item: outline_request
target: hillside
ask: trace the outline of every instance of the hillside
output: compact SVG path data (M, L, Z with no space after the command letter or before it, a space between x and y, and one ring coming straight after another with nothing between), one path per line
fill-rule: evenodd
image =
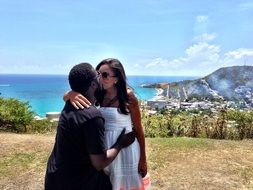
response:
M244 100L246 97L242 95L247 93L248 90L249 94L253 92L253 66L233 66L235 67L231 67L223 68L219 69L213 73L203 78L209 85L211 89L218 91L218 93L226 99L229 100L239 99L243 98Z
M231 101L243 107L253 107L253 66L234 66L232 67L227 67L221 68L206 76L195 80L188 80L177 82L169 83L165 86L163 85L164 90L163 95L173 99L190 100L194 99L201 100L207 99L210 100L219 100ZM158 84L153 86L159 87Z

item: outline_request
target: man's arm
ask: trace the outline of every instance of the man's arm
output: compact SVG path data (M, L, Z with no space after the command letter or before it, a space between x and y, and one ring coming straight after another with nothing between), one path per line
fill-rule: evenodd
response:
M105 152L105 154L101 154L97 155L91 154L90 157L93 165L97 170L101 170L110 164L116 157L122 148L121 146L115 146L113 147L112 147Z
M100 153L99 154L99 150L103 149L104 145L104 124L103 120L100 118L96 118L98 119L94 120L94 124L90 129L90 135L87 134L87 139L90 139L90 142L92 142L92 144L88 142L88 150L92 164L98 170L100 170L104 168L110 164L116 157L122 148L124 148L128 146L134 142L135 138L135 132L130 132L126 134L125 133L125 129L123 130L122 131L114 145L109 149ZM93 146L97 147L97 151L91 147Z

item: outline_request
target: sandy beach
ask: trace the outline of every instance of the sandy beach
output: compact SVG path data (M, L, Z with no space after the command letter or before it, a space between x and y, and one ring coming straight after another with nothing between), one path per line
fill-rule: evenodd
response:
M163 92L165 91L161 88L156 88L157 93L155 94L157 95L150 100L156 101L159 100L164 99Z

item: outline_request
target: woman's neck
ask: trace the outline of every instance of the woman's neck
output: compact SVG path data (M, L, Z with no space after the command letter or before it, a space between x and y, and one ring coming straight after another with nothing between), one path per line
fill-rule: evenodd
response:
M108 89L107 88L106 93L103 100L102 106L107 107L118 107L117 89L114 87L115 88Z
M113 98L117 95L117 91L116 87L113 87L106 90L106 92L105 97L109 98Z

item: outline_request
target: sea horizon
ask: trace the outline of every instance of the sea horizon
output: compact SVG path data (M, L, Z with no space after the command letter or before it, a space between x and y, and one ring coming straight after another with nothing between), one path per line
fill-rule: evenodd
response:
M12 74L2 73L0 76L0 97L9 98L14 98L18 99L22 101L29 102L31 108L37 115L44 118L47 112L60 112L64 106L63 95L65 91L70 90L68 82L68 75L60 74ZM149 84L163 82L174 82L184 80L189 80L199 78L195 76L168 76L134 75L127 75L127 82L129 86L133 89L138 99L143 100L148 100L154 98L158 93L156 89L152 88L144 88L140 86L143 84Z

